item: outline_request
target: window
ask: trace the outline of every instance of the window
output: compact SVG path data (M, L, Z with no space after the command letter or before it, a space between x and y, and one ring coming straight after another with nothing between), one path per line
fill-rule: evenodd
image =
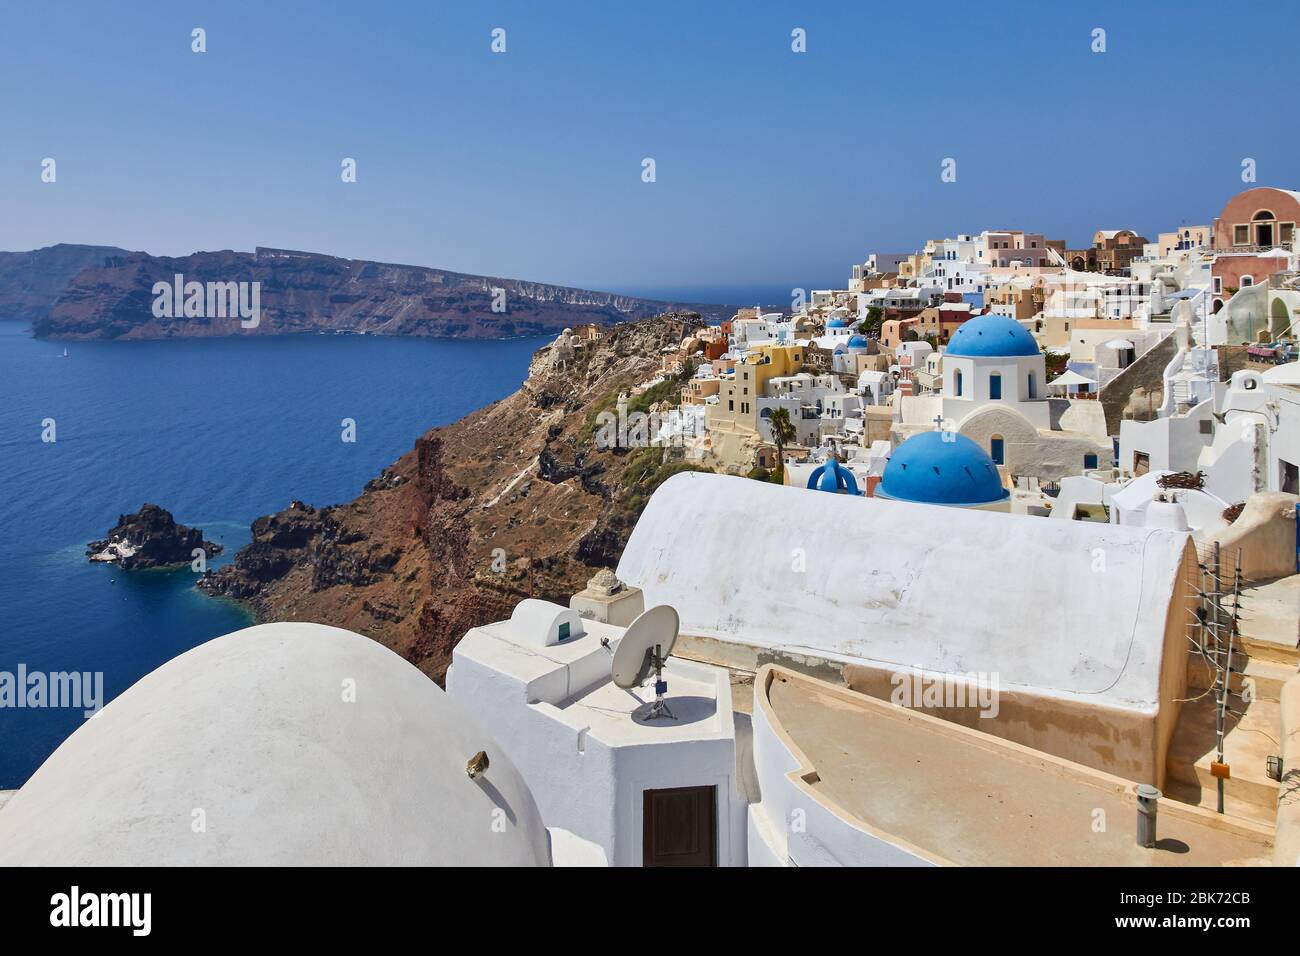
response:
M1004 457L1004 441L1002 437L996 435L991 437L990 442L990 456L995 464L1005 464Z
M1279 459L1279 480L1280 490L1289 494L1296 494L1300 483L1300 469L1295 465L1288 462L1283 459Z
M1001 375L998 373L991 373L989 381L989 397L993 400L1000 400L1002 395L1001 384Z
M1094 454L1086 454L1084 457L1084 470L1093 470L1097 468L1098 464L1098 457Z
M728 400L728 411L734 411L734 400Z
M563 622L558 625L558 642L562 642L567 640L570 638L571 630L571 626L569 622Z
M963 388L963 378L961 370L955 370L953 379L954 385L954 396L959 398L962 394Z
M1036 385L1035 376L1031 371L1027 378L1027 397L1030 399L1036 399Z
M1249 287L1253 285L1253 277L1247 274L1242 276L1240 281L1242 288Z
M1235 225L1233 228L1233 245L1249 245L1249 227L1246 225Z
M1213 276L1213 291L1216 295L1222 293L1223 289L1221 276Z

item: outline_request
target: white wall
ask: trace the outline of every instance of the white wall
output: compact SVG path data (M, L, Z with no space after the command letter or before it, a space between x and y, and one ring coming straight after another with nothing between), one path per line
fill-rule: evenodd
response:
M719 865L745 865L745 804L739 793L729 679L725 670L671 658L665 672L671 688L674 677L714 683L720 732L694 739L655 743L652 733L628 720L629 739L604 739L581 722L581 717L555 705L580 690L564 686L575 679L539 660L536 677L507 672L500 664L501 648L489 646L483 628L475 628L455 647L453 664L447 675L447 694L489 730L527 782L546 826L565 830L600 847L612 866L642 865L642 803L644 790L709 785L717 787L717 848ZM604 633L599 623L586 622L596 633ZM608 659L603 659L604 678L608 676Z
M942 397L944 417L959 424L964 418L988 405L1013 407L1022 414L1037 428L1049 428L1051 424L1044 360L1041 356L972 358L945 353L943 367L943 388ZM994 373L1001 376L1001 399L990 398L990 378ZM1036 399L1030 400L1027 394L1029 374L1034 376ZM959 372L962 377L962 390L958 396L955 381Z
M1122 471L1132 471L1135 451L1148 453L1150 470L1196 471L1201 451L1212 443L1213 434L1202 431L1201 421L1213 421L1213 400L1206 400L1185 415L1160 418L1147 422L1126 419L1121 421L1118 466Z

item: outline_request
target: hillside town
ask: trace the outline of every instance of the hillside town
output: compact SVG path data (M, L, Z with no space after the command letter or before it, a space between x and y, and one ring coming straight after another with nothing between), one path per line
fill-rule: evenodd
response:
M1184 225L1150 239L1129 229L1098 229L1089 248L1073 249L1040 233L1003 229L931 240L918 252L874 252L852 267L845 289L798 291L793 311L741 308L729 320L693 329L677 347L664 347L658 375L629 391L607 418L606 444L614 447L663 446L669 455L718 471L790 485L1075 520L1141 521L1162 474L1200 473L1192 531L1205 536L1225 527L1219 513L1260 491L1300 492L1294 323L1300 311L1295 223L1300 217L1300 192L1255 187L1231 198L1211 225ZM947 495L936 501L887 465L913 456L911 440L937 430L983 479L967 488L933 488ZM601 337L600 326L565 330L551 349L550 362L560 364ZM624 409L646 393L655 398L639 416Z
M209 593L253 601L262 622L178 655L119 696L63 743L20 790L0 795L0 864L472 864L594 866L1300 866L1300 377L1293 326L1300 313L1300 191L1255 187L1230 198L1212 223L1145 237L1129 229L1097 229L1089 249L1009 228L928 241L919 252L873 252L852 266L845 289L798 292L790 311L754 306L714 324L692 311L611 326L577 325L537 352L519 392L421 440L349 505L317 509L299 502L254 524L254 543L199 584ZM220 838L175 839L195 806L221 819Z

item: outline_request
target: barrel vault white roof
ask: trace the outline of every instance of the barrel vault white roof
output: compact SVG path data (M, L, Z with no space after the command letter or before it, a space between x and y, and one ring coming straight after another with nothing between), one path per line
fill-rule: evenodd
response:
M682 633L830 659L951 673L996 672L1002 685L1031 688L1046 694L1146 712L1156 710L1165 630L1189 536L1181 533L835 495L727 476L683 472L657 489L635 528L618 567L619 578L644 590L647 604L671 603L681 615Z

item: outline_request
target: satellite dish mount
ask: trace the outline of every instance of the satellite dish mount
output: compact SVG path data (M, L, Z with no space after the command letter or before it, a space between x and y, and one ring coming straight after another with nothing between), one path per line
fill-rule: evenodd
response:
M667 682L663 678L665 659L661 652L661 645L657 644L652 647L646 649L646 658L643 668L647 673L653 670L655 681L654 685L655 693L655 699L644 719L648 720L661 719L677 719L668 706L665 699L668 687Z
M618 687L629 690L643 686L650 675L654 676L655 698L644 720L677 719L669 708L665 699L668 687L663 675L667 659L671 653L678 635L679 619L675 610L665 604L648 609L628 627L615 652L611 667L612 680Z

